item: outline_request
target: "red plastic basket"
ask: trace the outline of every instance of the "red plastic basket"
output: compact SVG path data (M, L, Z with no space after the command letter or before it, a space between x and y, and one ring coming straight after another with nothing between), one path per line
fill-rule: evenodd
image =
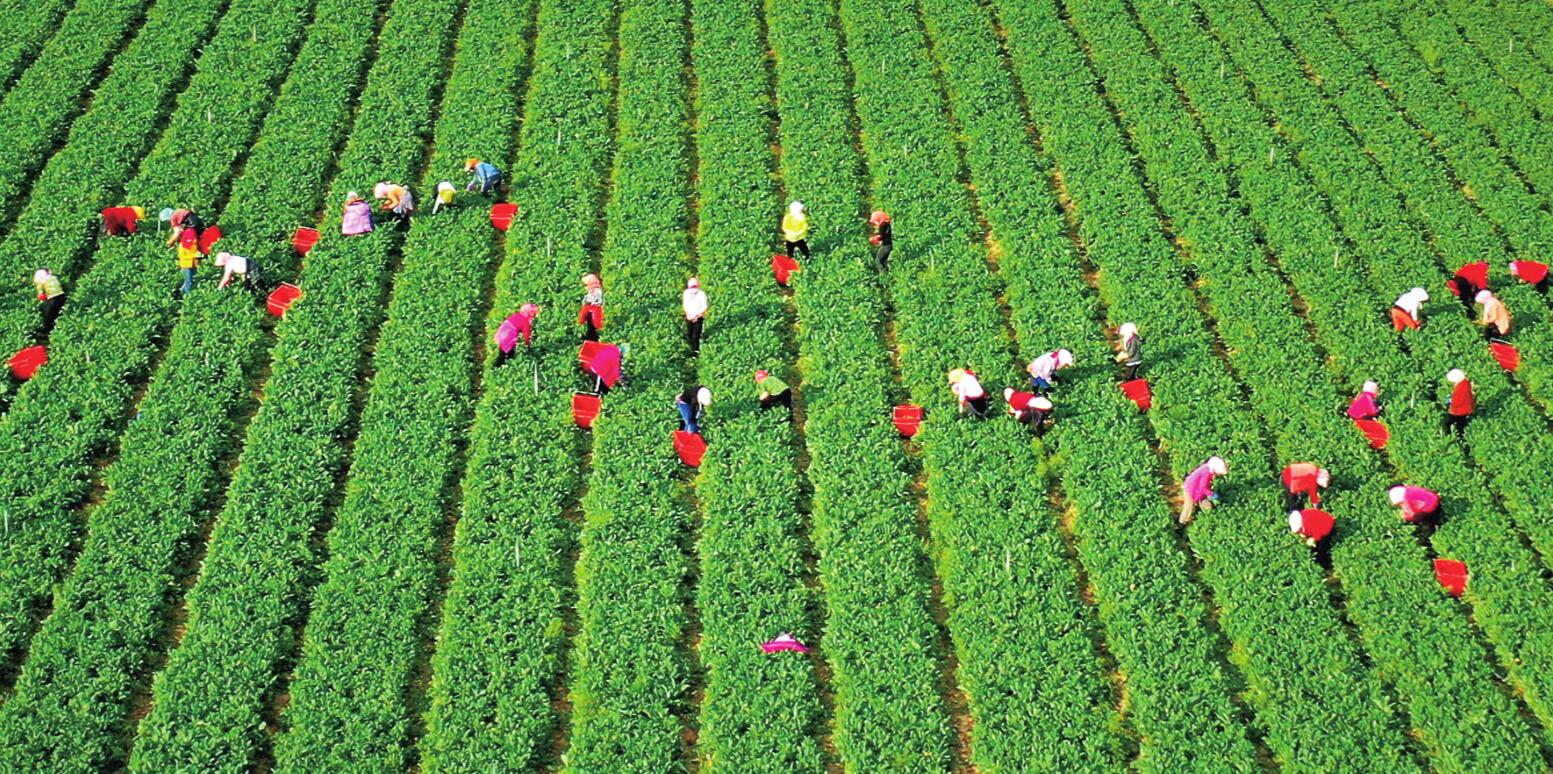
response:
M1125 395L1137 405L1142 412L1150 409L1152 404L1152 396L1150 386L1146 379L1134 379L1123 383L1120 386Z
M1466 564L1460 561L1438 558L1433 561L1434 572L1439 583L1451 596L1459 598L1464 591L1468 580L1468 569Z
M493 227L504 232L508 230L518 211L517 205L510 203L499 203L492 206L490 214L490 219Z
M605 345L603 342L593 341L586 341L581 344L578 356L579 367L585 371L591 372L591 364L593 360Z
M789 285L792 274L800 269L796 260L786 255L776 254L771 258L771 265L775 279L779 285L785 287Z
M680 459L686 465L692 467L699 467L707 448L706 444L699 434L691 433L684 431L675 431L673 438L674 448Z
M1375 420L1354 420L1354 425L1367 439L1374 450L1384 448L1389 440L1389 431L1384 424Z
M27 380L33 377L39 367L47 362L46 346L36 345L21 350L8 361L8 365L15 377L21 380Z
M269 295L267 301L267 309L270 314L282 318L296 300L302 296L302 290L295 285L284 283Z
M899 433L906 438L913 438L919 430L923 415L923 409L917 405L895 405L892 415L892 420Z
M318 241L320 237L320 232L313 228L303 227L297 229L294 234L291 243L295 251L300 255L306 255Z
M212 226L205 229L200 235L198 242L198 246L199 250L202 255L209 255L213 247L222 237L222 232L218 226Z
M1520 362L1520 356L1517 348L1507 343L1499 342L1492 342L1490 348L1493 356L1505 371L1516 371Z
M594 421L601 412L601 400L599 396L587 393L575 393L572 398L571 407L574 420L578 426L587 429L591 429Z

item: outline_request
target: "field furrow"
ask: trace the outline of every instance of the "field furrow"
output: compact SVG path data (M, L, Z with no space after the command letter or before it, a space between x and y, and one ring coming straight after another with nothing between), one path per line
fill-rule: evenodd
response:
M820 708L812 660L789 654L765 655L757 645L787 631L816 646L818 633L805 580L803 481L795 472L800 438L784 417L758 412L751 401L753 372L792 357L785 345L789 315L764 257L770 253L770 215L781 207L772 178L772 94L757 0L694 0L692 7L692 54L696 77L697 220L695 239L698 275L711 303L707 334L696 364L697 382L711 390L715 399L703 433L712 447L695 482L701 515L696 603L703 624L698 653L705 670L705 694L700 706L696 757L705 771L744 771L769 767L798 772L822 770ZM659 414L673 417L666 400Z
M612 3L546 0L539 5L533 69L509 198L524 210L508 232L485 341L505 317L529 301L544 309L535 331L533 354L484 370L480 400L470 434L469 461L462 486L464 498L453 547L453 579L443 609L421 757L426 771L529 770L555 765L550 744L561 714L553 703L563 671L575 528L564 515L579 481L579 432L573 428L567 402L576 369L576 329L567 316L579 294L577 279L588 269L588 247L611 150L609 123ZM496 350L486 345L488 362Z
M1179 237L1191 246L1189 259L1243 381L1251 387L1253 405L1275 431L1276 451L1282 461L1318 460L1338 473L1338 490L1323 506L1339 518L1343 529L1331 552L1332 567L1366 647L1387 680L1396 684L1415 724L1445 767L1471 770L1494 760L1533 765L1540 755L1511 701L1493 683L1495 676L1479 651L1469 648L1439 656L1434 640L1473 641L1471 628L1425 579L1430 556L1397 520L1378 491L1389 474L1334 407L1344 402L1337 385L1328 378L1302 381L1303 390L1292 389L1284 374L1308 372L1325 377L1325 354L1306 339L1305 324L1289 303L1281 279L1260 254L1268 247L1255 240L1252 220L1231 197L1231 189L1157 62L1134 54L1148 45L1121 3L1110 0L1076 0L1067 4L1105 81L1115 112L1128 118L1126 127ZM1499 732L1462 734L1455 707L1471 705ZM1259 341L1279 341L1279 347L1258 346Z
M781 173L787 198L804 202L812 214L809 242L816 253L795 278L793 301L798 317L798 370L811 485L811 531L826 611L823 646L836 708L832 741L843 768L880 771L942 770L948 766L953 738L939 682L937 631L929 610L932 586L917 529L917 513L907 461L889 417L893 387L889 349L884 339L885 305L868 265L871 259L862 222L866 215L847 66L841 54L834 8L817 0L768 0L764 7L770 45L775 54ZM774 249L781 212L768 214ZM771 369L792 384L790 366Z
M5 546L3 606L7 615L0 627L0 649L14 658L51 587L67 570L82 528L75 510L88 496L97 474L93 463L110 451L152 363L158 359L180 305L176 302L177 274L171 253L153 233L102 244L96 268L73 287L73 302L60 316L48 366L23 386L0 425L0 479L12 533ZM176 201L213 215L220 211L237 164L243 158L287 68L304 27L310 2L284 6L254 2L233 8L201 58L200 70L181 102L161 143L145 161L128 191L148 201ZM250 37L259 26L270 32L260 45ZM234 60L247 65L233 70Z
M1433 411L1417 409L1419 395L1429 395L1435 377L1404 349L1391 329L1378 323L1376 306L1352 302L1366 297L1365 275L1343 264L1360 245L1345 241L1312 181L1293 164L1293 154L1281 146L1274 129L1251 118L1260 113L1243 82L1219 77L1227 56L1181 15L1146 14L1138 17L1200 117L1221 158L1235 166L1237 189L1276 255L1279 269L1293 286L1333 370L1350 390L1369 378L1380 382L1392 408L1384 417L1393 434L1386 452L1401 480L1439 491L1450 516L1428 539L1440 555L1467 561L1474 574L1472 600L1476 625L1495 643L1514 683L1523 688L1533 709L1539 706L1538 691L1525 688L1531 676L1546 670L1520 670L1519 659L1539 657L1545 624L1514 613L1545 592L1538 565L1456 443L1440 431L1440 420ZM1429 585L1425 568L1418 568L1416 584ZM1376 483L1376 497L1382 488L1395 480Z

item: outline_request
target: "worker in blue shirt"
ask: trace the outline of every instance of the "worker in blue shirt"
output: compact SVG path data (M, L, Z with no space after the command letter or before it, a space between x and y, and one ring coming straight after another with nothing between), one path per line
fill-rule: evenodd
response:
M493 165L478 158L471 158L466 161L465 169L472 174L473 178L465 189L469 191L478 189L480 194L487 194L500 185L502 173Z

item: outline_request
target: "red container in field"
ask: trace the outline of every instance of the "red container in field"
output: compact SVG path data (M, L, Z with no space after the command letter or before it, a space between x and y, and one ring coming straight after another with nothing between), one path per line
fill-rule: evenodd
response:
M1134 379L1123 383L1120 386L1125 395L1137 405L1142 412L1150 409L1152 404L1152 396L1150 386L1146 379Z
M1381 422L1373 420L1354 420L1354 424L1367 439L1374 450L1384 448L1389 440L1389 430Z
M267 309L270 314L282 318L294 302L302 296L302 292L299 287L288 283L284 283L270 294L267 301Z
M1518 350L1515 346L1501 342L1492 342L1490 348L1493 356L1505 371L1516 371L1520 362L1520 358Z
M493 227L504 232L508 230L518 211L517 205L510 203L499 203L492 206L490 214L490 219Z
M1464 591L1468 578L1468 572L1467 565L1461 561L1437 558L1433 563L1436 578L1441 585L1451 596L1459 598Z
M783 287L788 287L793 273L799 270L799 265L796 260L786 255L776 254L771 258L771 265L775 279Z
M578 358L580 368L591 373L591 365L593 360L605 344L597 341L584 341L580 348Z
M198 249L202 255L209 255L213 247L222 237L222 232L218 226L212 226L202 231L198 241Z
M293 236L291 243L295 251L300 255L305 256L319 240L320 234L317 229L303 227L297 229Z
M8 361L8 365L15 377L21 380L27 380L33 377L39 367L47 362L46 346L36 345L21 350Z
M913 438L919 430L923 415L923 409L918 406L908 404L895 406L892 413L892 420L899 433L906 438Z
M599 396L587 393L575 393L572 398L571 407L574 420L578 426L587 429L591 429L594 421L601 412L601 400Z
M692 467L699 467L707 447L704 441L699 434L682 431L675 431L673 438L674 448L680 459L686 465Z

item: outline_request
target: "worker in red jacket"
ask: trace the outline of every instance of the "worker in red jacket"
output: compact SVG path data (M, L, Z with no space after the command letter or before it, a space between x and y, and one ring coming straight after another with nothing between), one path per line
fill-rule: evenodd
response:
M1510 261L1509 268L1510 274L1531 285L1540 293L1546 294L1549 287L1549 268L1547 264L1529 260Z
M1488 289L1488 276L1490 268L1487 262L1479 260L1462 266L1447 283L1447 287L1461 301L1469 316L1473 314L1472 302L1477 293Z
M1453 386L1447 409L1446 427L1460 436L1462 435L1475 409L1475 395L1471 382L1460 369L1453 369L1447 375L1447 381Z
M139 220L144 219L145 213L143 207L133 206L120 206L107 208L101 211L104 233L110 236L129 236L136 233Z
M1438 494L1420 487L1396 486L1389 489L1388 496L1391 504L1400 509L1402 518L1405 522L1419 524L1438 524L1441 517Z
M1281 480L1285 490L1286 508L1293 511L1300 506L1302 497L1308 497L1310 505L1318 505L1320 501L1319 491L1329 485L1330 477L1327 470L1311 463L1297 462L1284 467L1281 474Z
M1054 407L1048 398L1034 393L1019 391L1012 388L1005 388L1004 395L1009 413L1017 422L1032 426L1037 436L1043 436L1047 428L1047 421Z
M1331 534L1336 521L1332 515L1322 510L1311 508L1310 509L1290 510L1288 522L1290 531L1304 539L1311 548L1318 548Z
M1371 381L1366 381L1363 386L1359 395L1354 398L1347 411L1347 415L1354 420L1374 420L1382 411L1378 403L1378 383Z

